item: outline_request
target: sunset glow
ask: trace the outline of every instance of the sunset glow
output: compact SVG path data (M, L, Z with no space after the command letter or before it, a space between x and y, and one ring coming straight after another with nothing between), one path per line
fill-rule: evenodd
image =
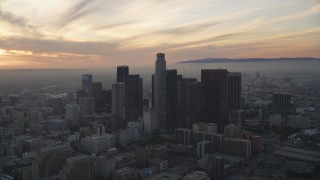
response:
M292 0L288 1L268 0L251 0L238 2L233 0L174 0L170 1L148 0L122 0L118 1L102 0L57 0L53 1L33 0L24 1L20 0L0 0L0 69L13 68L50 68L63 67L67 68L90 67L103 67L114 66L118 64L138 65L152 64L154 60L154 54L158 52L164 52L169 56L168 63L172 63L185 60L209 57L217 58L224 57L229 58L276 57L320 57L320 0Z

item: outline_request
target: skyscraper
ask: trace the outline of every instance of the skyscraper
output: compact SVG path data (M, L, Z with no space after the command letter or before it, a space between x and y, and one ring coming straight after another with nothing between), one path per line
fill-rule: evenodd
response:
M92 92L93 98L94 96L97 100L97 98L101 98L102 96L102 83L100 82L94 82L92 85Z
M80 114L81 116L88 115L92 115L95 111L95 99L92 97L83 97L85 98L80 98L79 100L80 110Z
M55 146L52 146L40 149L39 152L32 162L33 179L38 180L36 179L40 179L54 175L59 174L59 172L63 167L67 160L67 158L69 158L71 154L70 150L63 147L59 145Z
M181 77L181 81L179 76L182 76L180 75L178 75L177 82L177 97L178 115L178 121L179 127L184 127L184 128L188 127L187 122L187 110L188 106L187 101L188 96L187 95L187 88L189 84L198 81L194 78L183 78ZM196 106L195 104L194 106Z
M152 84L153 94L153 102L154 114L154 119L157 125L155 126L158 127L160 126L160 122L161 120L159 116L160 116L160 104L163 103L161 98L161 94L165 93L163 91L165 90L164 87L160 86L160 81L162 73L162 71L165 71L166 69L166 65L165 54L161 53L158 53L155 65L155 72L152 79L153 80Z
M123 82L124 84L125 80L129 74L129 67L127 66L117 66L117 82Z
M124 83L120 82L112 84L112 112L114 115L123 117L124 115L124 95L125 97Z
M143 82L142 77L141 79L139 75L128 75L125 81L125 98L124 102L125 112L125 119L127 122L130 121L136 121L141 117L143 116Z
M67 163L60 172L60 179L63 180L80 180L78 179L85 180L89 180L93 179L93 170L90 156L86 155L80 155L69 158L67 161Z
M167 70L162 72L160 83L161 88L165 89L163 90L165 91L161 91L160 97L162 102L160 108L160 122L161 126L159 126L168 130L173 130L178 127L177 104L177 70Z
M206 96L205 106L204 121L208 123L211 122L216 123L218 127L218 132L222 134L224 126L228 123L228 91L227 86L228 88L227 75L228 73L226 69L218 69L214 70L210 69L204 69L202 70L201 71L201 80L204 85L205 83L205 98Z
M95 99L95 109L98 113L100 109L103 108L102 90L102 83L100 82L94 82L92 85L92 95Z
M187 128L191 128L193 124L201 122L205 121L204 120L205 100L206 99L205 94L205 85L201 83L189 83L187 84L186 101L186 108L187 106L186 112L187 116L186 117L186 124L185 124Z
M66 119L71 128L79 128L79 122L80 110L80 106L77 104L67 104L66 107Z
M241 73L233 72L228 72L228 109L229 111L236 110L240 110L241 106Z
M205 103L204 122L213 122L217 124L219 133L223 133L224 129L224 126L228 124L229 111L236 110L240 109L241 95L241 73L231 73L224 69L203 69L201 72L201 80L204 85L205 83L205 96L206 98Z
M92 93L92 75L90 74L83 74L82 77L82 90L85 90L86 92L86 93L91 95Z

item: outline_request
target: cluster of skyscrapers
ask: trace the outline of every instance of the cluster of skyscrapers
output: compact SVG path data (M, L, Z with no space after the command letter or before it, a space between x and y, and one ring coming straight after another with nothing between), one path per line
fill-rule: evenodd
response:
M195 123L199 122L216 123L218 126L218 132L222 133L224 128L229 122L229 113L233 110L239 110L241 102L241 73L231 73L224 69L203 69L201 72L201 81L199 82L193 78L183 78L182 75L178 75L176 70L167 70L166 65L165 54L158 53L155 68L155 73L152 78L153 117L153 121L157 128L164 129L169 131L178 127L189 128Z
M241 73L229 72L225 69L203 69L201 72L201 82L194 78L185 78L177 73L175 69L171 70L167 69L166 64L165 54L159 52L156 57L155 68L155 72L152 76L152 95L150 99L144 99L148 102L146 106L151 110L151 116L148 120L153 131L157 129L172 132L177 128L191 128L192 124L200 122L211 123L217 124L218 129L218 133L223 133L225 126L231 122L230 113L235 110L239 110L241 103ZM113 83L111 91L112 97L106 98L111 100L110 104L112 114L123 118L126 122L144 119L143 106L144 108L143 89L143 79L138 75L133 75L129 74L129 66L117 66L117 82ZM92 82L92 75L85 73L82 77L82 93L92 96L81 97L77 97L81 111L81 115L87 115L91 114L95 111L94 107L101 101L102 87L101 83L96 82ZM71 115L78 108L73 105L68 105L67 110L71 120ZM239 126L241 121L237 121Z

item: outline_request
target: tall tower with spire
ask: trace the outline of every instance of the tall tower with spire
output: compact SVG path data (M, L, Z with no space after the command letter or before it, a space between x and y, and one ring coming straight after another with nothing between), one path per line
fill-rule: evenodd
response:
M154 121L157 127L160 127L161 117L161 108L164 104L165 103L163 97L160 97L164 94L163 93L165 87L161 86L161 80L162 72L166 71L166 65L165 54L163 53L159 53L158 52L157 57L155 64L155 72L153 76L153 98L154 118L153 122Z

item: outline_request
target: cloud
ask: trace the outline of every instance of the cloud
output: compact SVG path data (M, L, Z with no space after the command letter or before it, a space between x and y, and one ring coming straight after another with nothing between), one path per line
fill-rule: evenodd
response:
M98 30L111 29L121 27L130 25L139 22L137 21L122 21L124 22L120 22L107 24L100 26L92 27L91 30Z
M75 54L98 55L107 55L112 52L117 52L117 43L99 42L88 42L90 41L81 42L61 40L48 40L32 38L9 38L7 39L0 40L0 48L10 50L10 49L26 51L30 51L34 53L71 53Z
M95 12L95 6L92 6L99 0L81 0L81 1L69 8L65 14L63 15L65 16L60 17L60 20L58 24L59 27L63 27L66 26L74 21L75 21L81 18L90 14L91 13Z
M319 14L320 12L320 4L319 4L312 6L308 9L305 11L300 12L295 14L292 14L287 16L281 17L278 19L271 21L271 23L284 23L290 21L292 21L304 18L308 16L314 15L315 14Z
M18 16L8 11L3 11L0 5L0 21L2 21L4 22L11 27L20 32L27 33L32 34L30 35L40 36L41 34L35 27L29 24L28 23L26 19L20 16Z

